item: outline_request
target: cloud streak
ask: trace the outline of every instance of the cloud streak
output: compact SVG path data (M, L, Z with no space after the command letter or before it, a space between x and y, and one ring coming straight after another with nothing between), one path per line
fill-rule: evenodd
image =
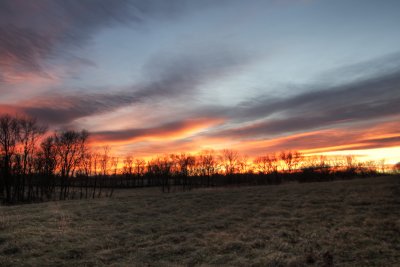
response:
M5 82L9 79L4 75L15 75L19 73L28 71L40 75L45 75L44 67L48 61L58 57L63 57L69 49L82 47L90 41L96 33L103 29L121 25L130 26L143 23L150 19L171 19L181 14L198 10L217 4L212 1L203 1L197 4L190 4L182 0L165 1L153 0L144 1L136 0L120 0L116 1L100 0L73 1L51 0L30 1L18 0L2 0L0 4L0 73L0 82Z
M212 135L217 136L230 136L236 138L251 138L259 136L271 136L293 132L328 127L338 124L360 122L366 120L377 119L400 114L400 71L378 77L355 82L334 87L328 87L318 90L310 92L306 92L284 99L269 99L265 96L261 96L256 99L244 102L240 105L234 108L229 108L222 109L218 107L214 110L209 108L208 113L223 114L233 121L242 123L262 119L263 121L244 126L236 127L217 131Z
M180 121L175 121L163 124L162 125L150 128L140 128L128 129L113 131L105 131L95 132L92 134L92 138L97 141L120 142L127 142L138 141L157 138L165 140L172 138L174 139L179 138L187 137L205 129L211 126L223 122L219 119L215 118L198 118L196 119L191 119Z
M300 150L307 153L314 153L358 149L370 149L374 148L400 146L400 134L397 123L391 122L381 122L378 126L374 123L367 123L363 125L354 126L347 126L325 130L311 131L296 134L292 134L281 137L258 140L243 140L237 147L242 151L251 155L257 155L278 152L284 150Z
M345 5L340 4L312 3L305 9L297 4L278 5L273 1L246 3L240 1L132 0L86 0L82 1L44 0L37 1L3 0L0 5L0 113L32 115L54 128L88 127L95 131L92 138L98 142L109 142L123 146L159 149L166 152L168 145L181 148L233 146L248 151L292 149L336 149L397 145L399 141L399 129L382 128L382 132L372 132L364 125L382 124L400 117L400 53L393 53L397 48L396 29L390 27L398 18L389 8L375 5L386 14L371 22L364 20L371 14L357 4ZM331 16L332 9L358 12L344 17L349 29L336 28L337 15ZM319 25L321 15L314 17L315 11L326 12L324 28ZM372 40L361 50L358 41ZM294 80L292 93L288 94L288 84ZM299 85L300 81L312 81L307 85ZM349 62L346 66L337 67L340 62ZM383 44L375 40L388 40Z
M236 72L240 67L249 63L250 59L238 54L234 54L227 51L214 50L216 51L203 51L196 54L180 55L172 58L168 57L164 57L155 62L151 61L144 71L149 80L143 84L134 85L118 91L112 90L108 93L83 93L79 95L67 95L57 94L47 97L43 96L12 107L23 113L29 114L39 118L40 120L55 124L65 124L82 117L109 112L121 107L134 104L149 103L149 104L167 99L175 101L188 101L195 95L199 86L215 80L221 79Z
M123 0L119 1L51 1L47 0L37 1L6 0L0 2L0 68L1 72L10 74L28 71L43 75L43 66L45 61L60 55L69 47L80 46L89 40L98 30L116 23L126 22L132 19L128 6L128 2ZM0 77L0 82L6 80L6 77Z

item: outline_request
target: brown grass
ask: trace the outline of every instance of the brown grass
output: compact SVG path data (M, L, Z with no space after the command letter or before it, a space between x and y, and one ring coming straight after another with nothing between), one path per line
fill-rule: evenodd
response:
M0 266L190 266L194 265L267 266L399 266L400 260L400 177L382 177L337 182L220 189L206 189L180 193L163 194L157 189L128 190L118 191L113 199L79 200L4 207L0 207Z

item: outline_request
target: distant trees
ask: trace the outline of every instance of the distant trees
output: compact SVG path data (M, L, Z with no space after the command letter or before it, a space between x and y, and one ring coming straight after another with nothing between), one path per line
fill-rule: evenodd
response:
M399 174L400 174L400 162L397 162L393 167L393 169L394 173Z
M355 176L369 176L386 171L385 161L373 162L360 162L353 155L330 157L322 155L304 155L297 151L283 151L277 154L268 154L257 157L252 161L246 156L235 150L227 149L219 151L205 150L197 154L181 153L158 156L148 161L128 155L122 161L118 156L111 154L110 146L104 146L99 151L89 147L88 140L90 134L86 131L76 131L70 130L51 133L34 119L27 117L15 117L8 115L0 115L0 199L6 203L38 201L56 199L62 200L76 197L85 198L93 197L112 196L115 187L133 187L160 186L165 193L175 189L190 190L196 187L271 184L278 184L285 181L309 182L314 181L327 181L335 179L351 178ZM395 173L400 173L400 162L392 168Z
M200 153L197 161L197 165L199 170L200 175L209 177L215 174L218 170L218 164L217 159L213 150L205 150Z
M133 157L129 156L125 156L127 157L123 160L123 173L127 175L132 175L134 170L134 162Z
M220 156L221 164L223 165L225 172L227 175L231 175L235 173L237 170L239 162L239 155L238 151L232 150L224 149L221 154Z
M169 156L166 155L162 157L158 157L148 162L147 167L147 173L149 177L150 175L151 180L150 184L153 185L157 185L161 184L163 192L170 192L171 186L170 182L170 178L172 175L172 171L173 163Z
M258 173L265 174L269 174L274 173L278 171L278 167L279 163L278 164L278 159L275 154L273 154L271 155L261 156L256 158L254 161L254 164Z
M291 173L293 169L297 169L296 168L302 160L302 155L300 152L296 151L292 152L293 151L286 151L288 152L282 151L279 156L280 156L280 158L284 163L286 167L287 172Z
M200 177L204 177L204 184L208 187L214 185L212 178L218 171L218 162L214 151L212 150L203 150L198 156L196 162L197 169L197 173Z
M0 199L6 203L12 203L28 201L36 201L55 198L56 191L59 199L65 199L75 194L75 187L77 187L78 177L89 177L93 175L93 158L90 152L87 141L89 136L88 131L64 131L52 133L47 133L47 129L33 118L27 117L14 117L7 114L0 116ZM92 185L87 178L86 183L80 178L79 183L82 190L85 185L86 189Z

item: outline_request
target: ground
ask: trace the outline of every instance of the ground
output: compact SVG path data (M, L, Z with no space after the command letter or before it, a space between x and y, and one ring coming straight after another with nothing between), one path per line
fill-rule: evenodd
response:
M259 266L395 266L400 264L400 177L377 177L333 182L299 184L295 183L273 186L202 189L189 192L161 193L159 189L136 189L117 191L115 197L91 200L76 200L0 207L0 266L190 266L194 265Z

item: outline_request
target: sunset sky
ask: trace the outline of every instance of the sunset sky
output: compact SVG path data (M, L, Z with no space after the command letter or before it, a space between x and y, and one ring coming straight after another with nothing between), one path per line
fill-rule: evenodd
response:
M77 1L45 0L30 1L18 0L0 0L0 113L25 114L36 117L52 129L88 129L94 145L110 144L117 154L144 157L167 153L186 152L194 153L204 149L235 149L250 157L285 150L299 150L305 153L354 154L373 159L385 158L389 164L400 160L400 0L251 0L247 1L223 0L157 0L130 1L116 0Z

